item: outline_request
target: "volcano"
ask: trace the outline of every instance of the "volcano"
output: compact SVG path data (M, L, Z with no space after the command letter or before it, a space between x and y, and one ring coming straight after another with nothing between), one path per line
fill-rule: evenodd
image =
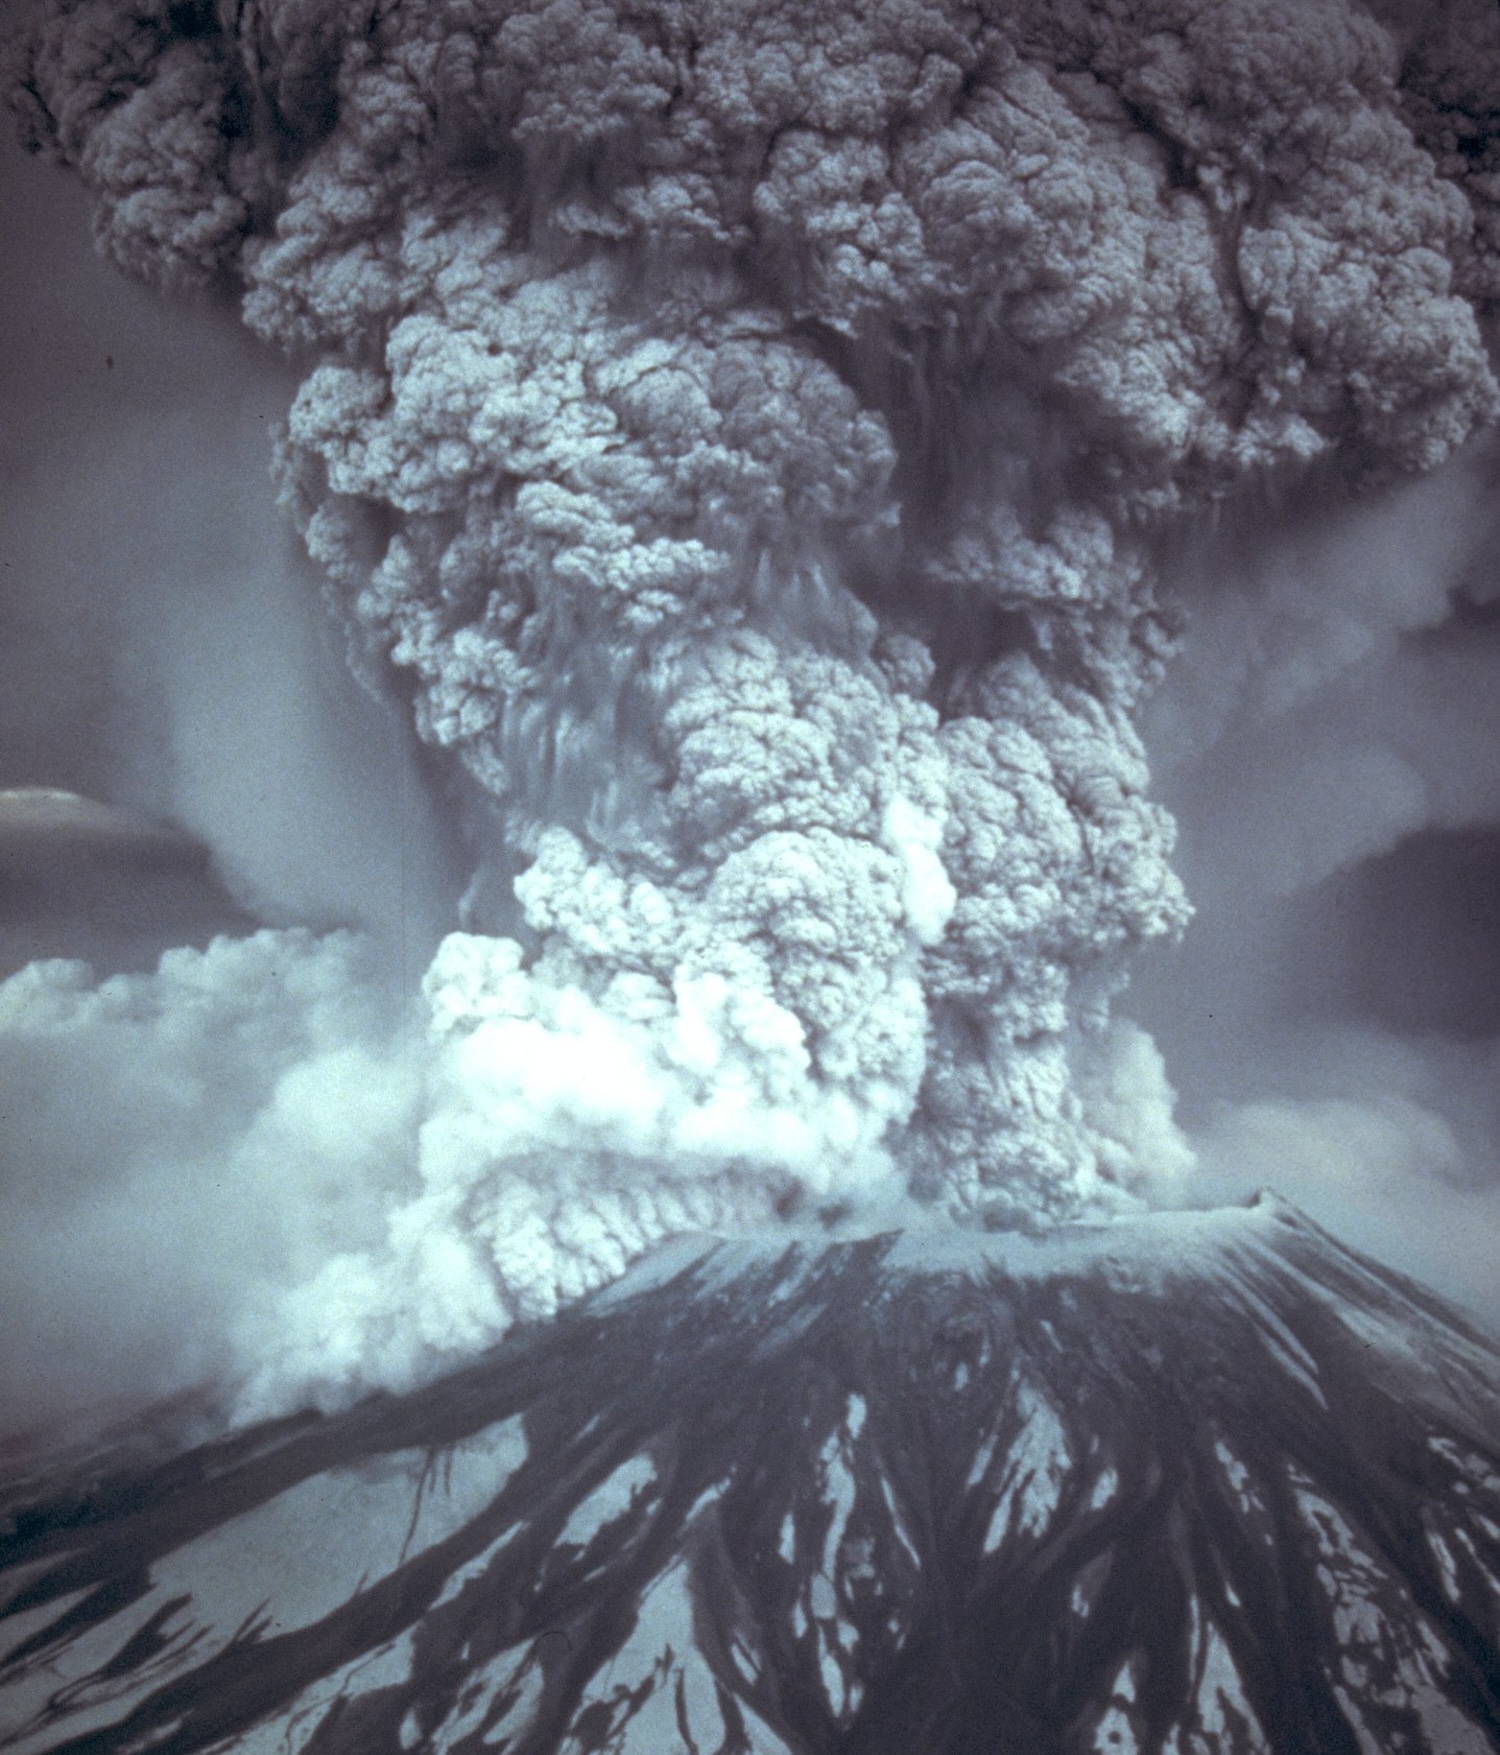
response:
M1500 1348L1415 1284L1341 1246L1286 1203L1265 1195L1247 1209L1158 1215L1028 1236L906 1232L852 1241L677 1241L555 1319L519 1329L477 1363L405 1395L379 1394L339 1414L304 1413L184 1446L181 1407L89 1451L14 1467L4 1503L0 1748L18 1751L398 1755L398 1751L684 1755L1039 1755L1088 1750L1355 1755L1500 1749Z

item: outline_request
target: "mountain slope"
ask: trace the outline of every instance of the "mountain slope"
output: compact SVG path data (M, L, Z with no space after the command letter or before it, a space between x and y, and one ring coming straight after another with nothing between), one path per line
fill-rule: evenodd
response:
M479 1364L412 1394L256 1428L161 1461L93 1458L13 1483L0 1559L0 1749L23 1751L446 1751L815 1752L819 1755L1045 1755L1049 1751L1483 1752L1500 1749L1500 1351L1423 1291L1344 1249L1283 1203L1264 1198L1248 1211L1172 1215L1028 1238L910 1233L841 1244L680 1243L552 1323L519 1332Z

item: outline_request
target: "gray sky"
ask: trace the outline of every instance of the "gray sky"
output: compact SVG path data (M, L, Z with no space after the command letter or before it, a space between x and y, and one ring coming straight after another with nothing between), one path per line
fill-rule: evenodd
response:
M99 975L152 968L163 949L270 922L371 927L377 947L339 1013L339 1050L321 1061L316 981L345 979L340 950L310 955L300 1000L287 969L238 972L278 1043L231 1003L209 996L189 1036L126 995L93 1031L50 1032L45 1002L19 997L25 1027L0 1039L0 1427L158 1393L218 1365L229 1333L261 1280L287 1274L331 1220L358 1235L348 1171L362 1121L342 1135L320 1120L312 1160L288 1146L284 1115L300 1088L277 1086L295 1061L333 1114L354 1116L372 1089L403 1101L400 1072L364 1069L359 1042L389 1036L456 903L453 843L426 799L406 729L355 684L320 599L320 583L278 510L269 477L270 425L285 412L294 380L277 358L247 339L232 311L161 300L101 266L91 248L85 199L73 178L6 147L0 154L0 200L8 247L0 256L0 788L63 787L118 806L112 833L29 836L0 816L0 974L33 955L86 957ZM270 1124L259 1146L243 1129L258 1109ZM184 978L206 988L213 964ZM179 836L146 833L162 820Z
M1157 791L1180 821L1177 862L1199 911L1181 946L1144 958L1124 1007L1152 1029L1182 1098L1179 1115L1202 1152L1208 1183L1230 1193L1268 1181L1335 1229L1497 1317L1500 1289L1494 1241L1500 1221L1500 653L1492 453L1483 442L1424 481L1352 504L1325 494L1299 510L1247 521L1189 548L1173 567L1174 589L1189 614L1183 652L1145 719Z
M269 473L271 427L285 413L296 379L276 354L245 335L232 308L203 300L168 303L102 266L90 244L86 200L74 177L7 146L0 162L8 247L0 261L0 399L0 785L59 785L170 820L207 841L236 902L267 920L369 925L414 940L411 955L422 960L453 899L447 846L427 806L400 716L377 707L354 682L319 596L320 582L277 507Z

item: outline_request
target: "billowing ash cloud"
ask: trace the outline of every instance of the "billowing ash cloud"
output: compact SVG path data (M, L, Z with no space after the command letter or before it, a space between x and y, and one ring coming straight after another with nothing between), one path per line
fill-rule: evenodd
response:
M83 170L112 259L159 283L231 282L252 328L308 364L279 448L286 495L370 669L408 692L421 736L459 761L489 799L486 861L424 984L429 1040L415 1181L377 1252L341 1255L276 1318L290 1378L401 1377L424 1349L470 1343L601 1279L663 1232L902 1196L981 1223L1031 1222L1114 1206L1181 1154L1155 1049L1109 1011L1130 953L1186 918L1132 718L1169 645L1150 584L1171 530L1252 484L1319 469L1355 489L1438 465L1496 411L1480 322L1500 288L1500 230L1487 117L1500 49L1482 0L1424 10L1317 0L1144 0L1125 5L436 0L383 9L313 0L52 0L23 34L19 86L34 139Z

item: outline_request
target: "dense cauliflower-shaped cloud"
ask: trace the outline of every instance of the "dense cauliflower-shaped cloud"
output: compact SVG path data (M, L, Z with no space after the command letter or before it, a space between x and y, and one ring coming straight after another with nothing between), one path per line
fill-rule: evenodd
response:
M1251 480L1335 454L1356 480L1432 466L1495 412L1477 305L1492 296L1495 198L1487 145L1500 59L1478 0L1412 19L1349 0L857 0L409 0L386 10L300 0L49 0L22 41L21 102L36 141L81 166L96 193L105 248L138 274L237 280L251 327L310 361L280 447L286 493L365 656L405 678L421 735L463 764L492 802L491 881L427 977L434 1077L417 1194L391 1216L389 1262L344 1257L302 1312L352 1311L341 1337L292 1324L323 1373L355 1372L367 1342L387 1374L593 1283L662 1231L900 1189L984 1223L1107 1207L1170 1147L1159 1060L1108 1012L1131 951L1185 918L1130 717L1166 646L1149 583L1157 533Z
M118 5L87 1L65 8L22 57L21 114L36 140L45 139L55 152L79 166L96 195L96 234L105 251L128 272L169 285L207 282L237 260L250 217L232 149L240 100L229 48L216 33L179 34L168 7L123 10Z
M1431 157L1440 176L1453 182L1473 213L1473 231L1461 240L1455 263L1455 286L1492 319L1500 291L1500 14L1482 0L1430 0L1428 5L1411 9L1411 18L1396 17L1402 46L1401 111L1419 144Z

